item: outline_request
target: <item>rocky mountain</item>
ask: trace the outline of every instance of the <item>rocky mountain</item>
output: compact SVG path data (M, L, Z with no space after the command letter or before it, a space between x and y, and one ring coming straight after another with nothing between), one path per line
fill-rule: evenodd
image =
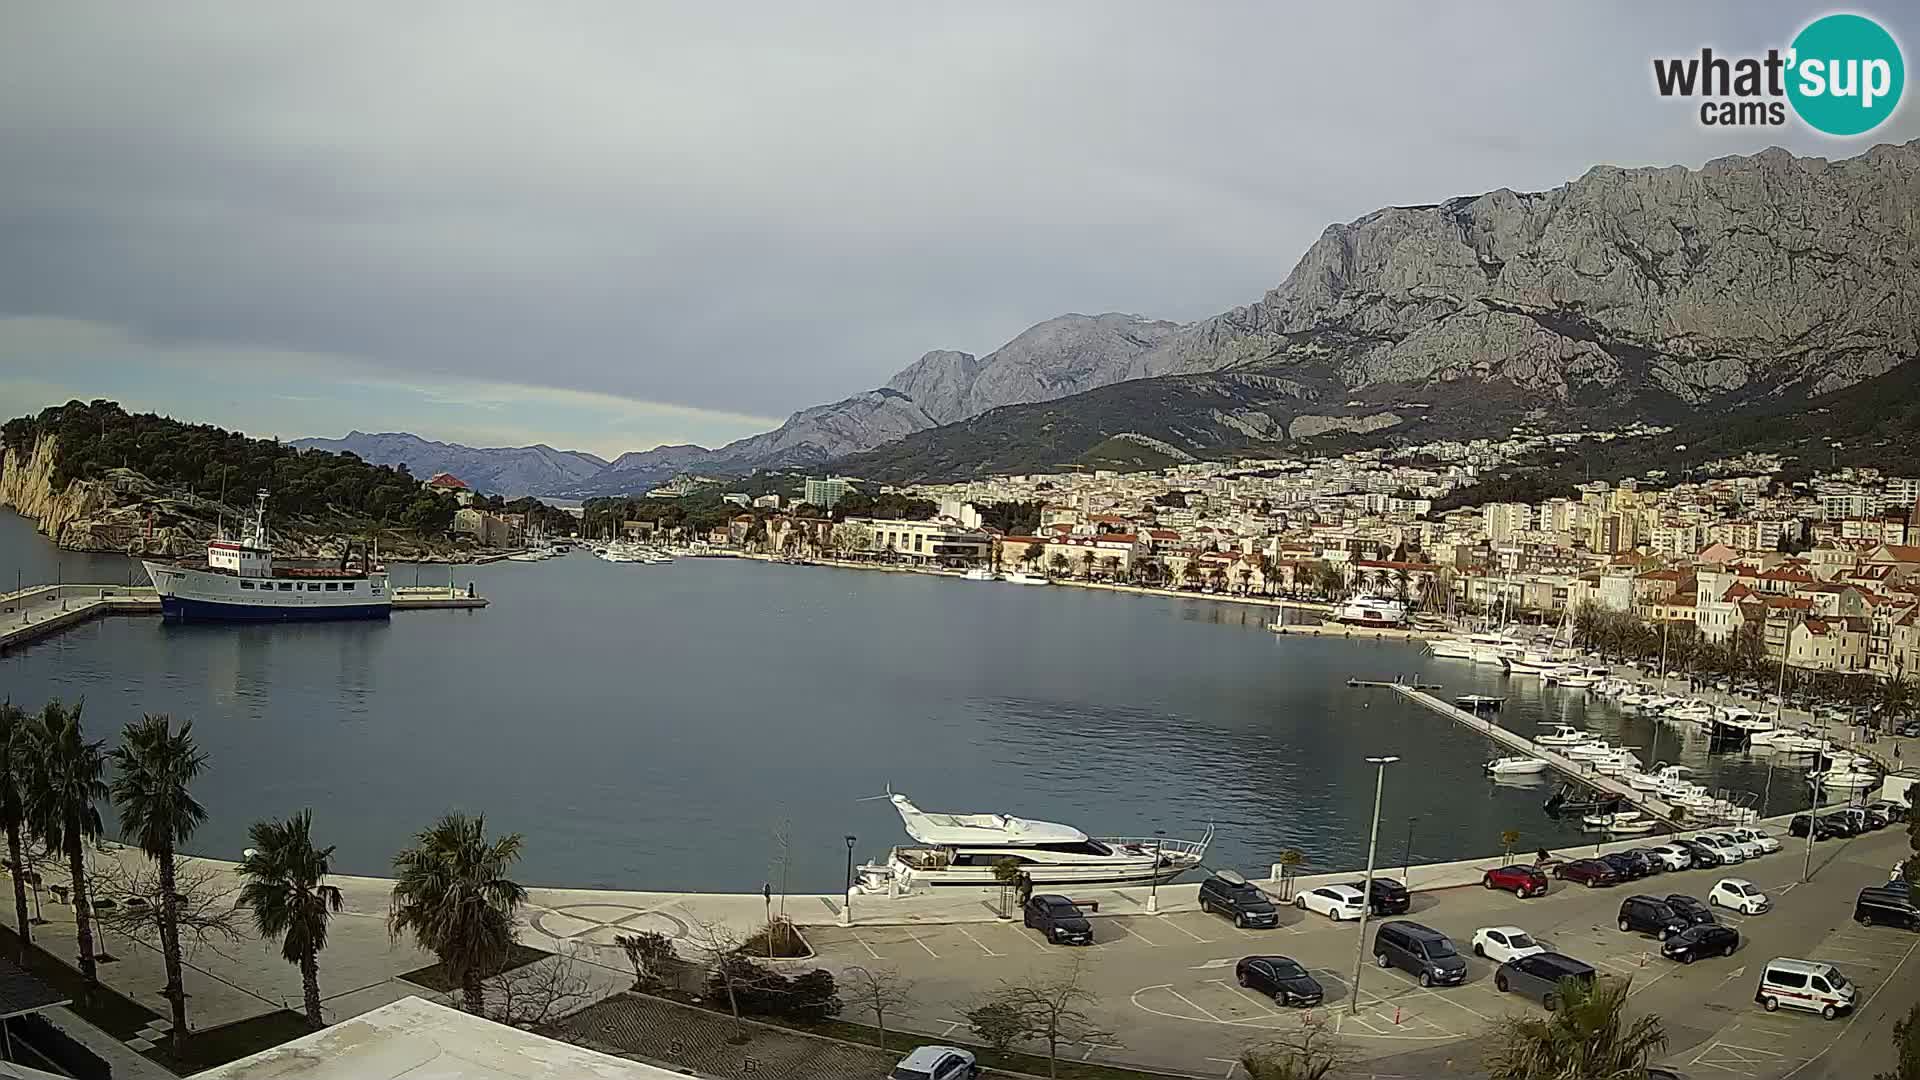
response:
M1778 150L1716 160L1702 169L1601 167L1546 193L1498 191L1427 206L1387 208L1327 229L1282 283L1257 302L1172 331L1132 356L1123 381L1042 405L1010 406L835 463L843 471L893 480L930 479L1066 464L1108 437L1133 432L1195 454L1287 445L1328 437L1407 438L1498 432L1524 416L1573 425L1648 416L1677 421L1807 401L1888 373L1920 353L1920 140L1835 162Z
M353 431L341 439L307 438L292 441L295 447L351 453L372 464L405 465L413 475L423 480L441 472L454 474L476 490L510 498L565 490L605 471L609 463L593 454L577 451L560 451L544 444L512 448L476 448L454 443L431 441L409 433L368 433Z

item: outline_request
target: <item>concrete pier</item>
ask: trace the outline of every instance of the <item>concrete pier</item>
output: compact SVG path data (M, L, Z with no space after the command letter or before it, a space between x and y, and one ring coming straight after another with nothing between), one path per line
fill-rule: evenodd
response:
M1587 764L1568 757L1556 749L1539 745L1531 739L1502 727L1490 719L1479 716L1406 685L1392 685L1392 690L1501 744L1517 754L1546 760L1553 769L1585 785L1620 799L1670 828L1677 830L1686 828L1673 805L1613 777L1598 773Z
M161 615L161 601L152 586L88 584L37 585L0 595L0 653L23 646L85 622L109 615ZM396 587L392 589L393 610L458 609L484 608L488 603L487 598L468 595L464 589L437 587Z

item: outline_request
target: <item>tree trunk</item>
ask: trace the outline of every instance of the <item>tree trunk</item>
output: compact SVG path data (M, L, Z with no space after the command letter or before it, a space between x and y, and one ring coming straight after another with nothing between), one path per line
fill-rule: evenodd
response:
M23 848L16 797L9 793L7 797L9 818L13 823L8 826L7 834L11 864L20 944L20 961L23 968L27 965L32 935L27 896L27 876L30 872L23 857Z
M158 861L162 901L160 935L166 978L165 994L171 1005L173 1029L172 1042L176 1059L184 1053L187 1026L181 952L178 927L178 903L174 854L170 844L162 851Z
M876 1024L878 1035L878 1045L880 1050L884 1052L886 1048L886 1030L884 1024L884 1013L876 1011Z
M309 1024L314 1030L318 1030L324 1026L317 974L317 957L312 949L308 949L303 956L300 965L303 984L305 1011Z
M1049 1058L1049 1078L1057 1078L1057 1054L1059 1037L1057 1032L1048 1032Z
M484 994L482 981L478 967L468 968L462 980L463 1003L465 1010L476 1016L484 1015Z
M66 844L71 882L71 898L74 905L79 964L84 980L83 996L87 1004L92 1004L93 990L99 985L87 888L83 841L80 833L78 813L70 811L67 816Z

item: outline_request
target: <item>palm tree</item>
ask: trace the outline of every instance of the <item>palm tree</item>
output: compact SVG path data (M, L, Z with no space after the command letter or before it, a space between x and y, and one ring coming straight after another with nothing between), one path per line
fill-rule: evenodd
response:
M1495 1027L1484 1065L1492 1080L1622 1080L1645 1075L1647 1060L1668 1043L1661 1019L1654 1014L1631 1020L1624 1013L1630 982L1608 977L1590 984L1572 979L1564 980L1554 993L1554 1011L1547 1015L1508 1018Z
M48 850L62 850L68 859L75 918L79 966L85 981L85 996L89 1002L98 982L85 857L86 844L100 836L103 828L96 804L110 793L102 778L106 764L101 741L86 742L81 723L83 700L69 709L56 700L48 702L31 726L32 747L25 784L26 819Z
M1053 574L1064 574L1070 565L1066 555L1056 552L1050 557L1048 565Z
M1038 542L1028 544L1024 551L1023 559L1032 569L1038 569L1046 553L1046 545Z
M415 844L394 857L395 881L388 927L394 937L409 931L420 945L438 956L447 976L461 984L465 1009L477 1015L483 1010L482 979L504 965L515 943L514 913L526 900L526 888L504 876L520 856L523 840L516 832L489 843L485 835L484 818L452 812L416 836Z
M28 868L24 859L22 787L32 754L28 716L9 700L0 705L0 825L4 825L8 844L8 863L13 881L20 946L20 963L26 964L31 940L31 921L28 914L27 891Z
M1081 559L1083 579L1091 580L1095 563L1095 556L1092 551L1082 552Z
M317 955L325 948L330 914L342 911L343 903L339 888L325 883L334 846L316 850L311 839L311 811L303 810L283 822L257 821L250 827L251 852L239 868L244 881L239 902L251 911L255 927L264 938L281 938L283 959L298 965L302 976L306 1016L315 1030L323 1026L317 971Z
M137 844L158 866L161 895L159 926L167 982L165 993L172 1007L172 1038L176 1055L183 1049L187 1027L178 925L175 852L206 819L206 812L187 789L204 767L207 758L193 741L191 720L174 729L168 716L149 714L125 728L122 744L111 752L116 771L110 794L119 810L122 837Z

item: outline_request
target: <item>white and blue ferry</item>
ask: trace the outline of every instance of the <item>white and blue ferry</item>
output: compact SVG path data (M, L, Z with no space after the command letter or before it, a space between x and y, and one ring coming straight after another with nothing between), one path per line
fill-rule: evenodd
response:
M266 519L267 492L261 490L252 521L239 541L222 536L209 541L204 565L143 560L143 564L161 599L163 617L170 621L271 621L388 618L392 610L387 573L373 567L370 555L363 553L357 565L344 557L339 568L274 568Z

